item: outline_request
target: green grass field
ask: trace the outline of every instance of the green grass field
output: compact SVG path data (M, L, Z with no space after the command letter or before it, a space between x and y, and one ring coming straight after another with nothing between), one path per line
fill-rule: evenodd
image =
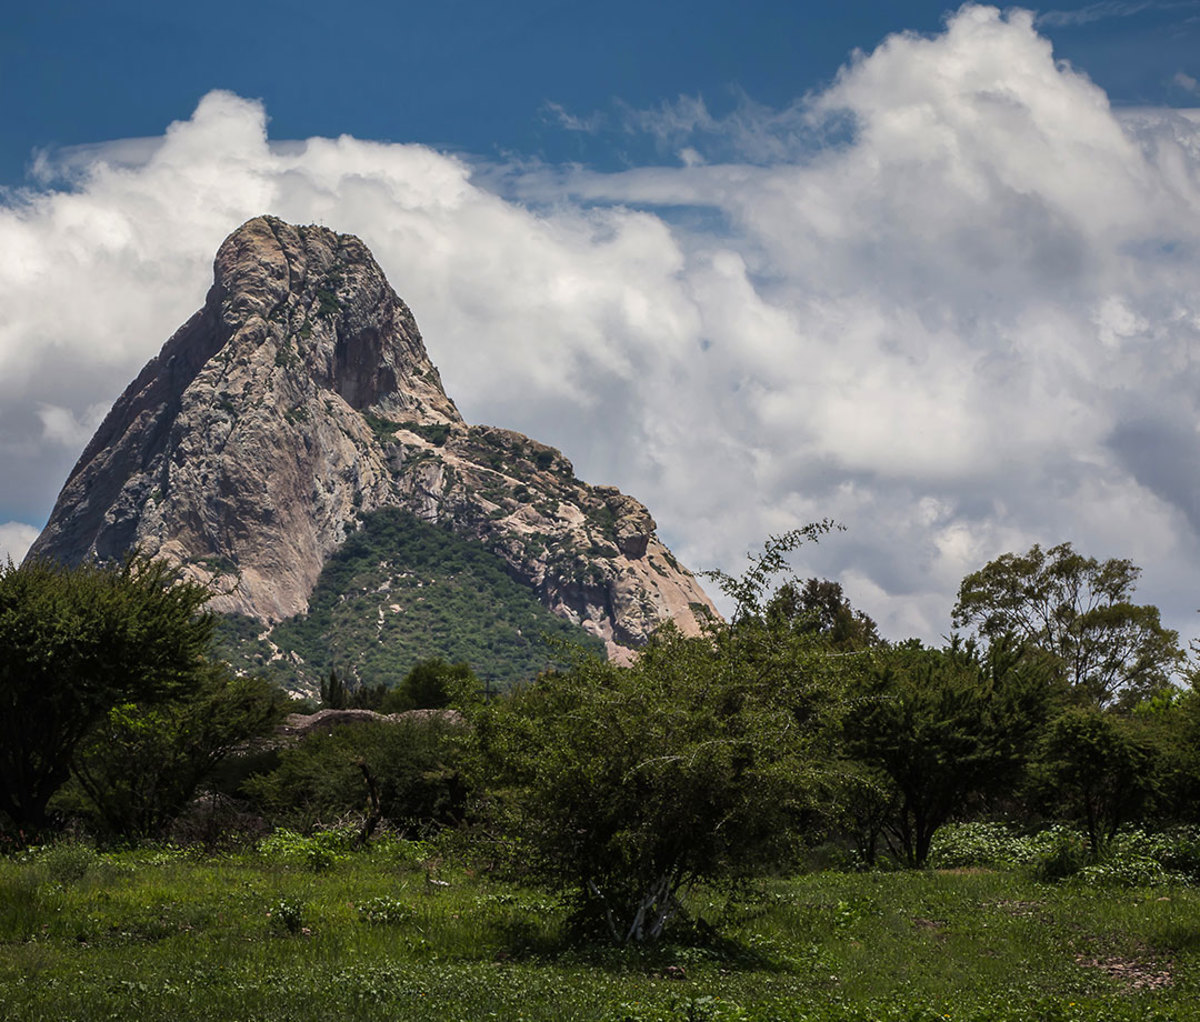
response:
M691 893L688 910L713 928L649 950L570 944L562 934L563 908L548 894L507 884L455 864L451 855L422 845L384 840L367 852L327 852L277 841L266 850L218 856L147 850L103 855L71 845L0 859L0 1019L13 1020L537 1019L656 1020L1159 1020L1200 1018L1200 894L1191 887L1109 888L1040 884L1015 871L824 873L756 881L736 891L701 890Z

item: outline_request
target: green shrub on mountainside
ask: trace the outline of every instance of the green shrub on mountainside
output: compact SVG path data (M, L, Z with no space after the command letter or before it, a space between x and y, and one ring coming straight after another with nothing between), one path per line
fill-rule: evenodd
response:
M486 688L498 690L532 678L556 662L555 650L545 640L564 641L602 652L600 641L547 611L530 590L506 574L504 563L481 544L457 536L399 509L383 509L364 516L361 527L327 561L310 600L308 613L279 623L264 640L265 625L244 617L228 616L218 624L217 651L239 669L263 672L287 688L316 691L319 681L334 669L350 684L397 685L418 661L436 657L469 664Z

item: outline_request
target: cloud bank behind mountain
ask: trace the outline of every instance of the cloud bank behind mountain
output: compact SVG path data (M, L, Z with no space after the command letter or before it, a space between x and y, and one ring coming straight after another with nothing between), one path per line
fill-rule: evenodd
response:
M565 130L650 133L661 145L662 162L611 173L520 160L487 163L418 146L351 139L270 140L263 104L218 90L159 138L118 141L45 156L34 184L0 204L0 523L0 544L19 557L96 424L126 383L203 299L216 246L238 223L263 212L361 235L415 314L446 385L467 419L515 428L564 449L586 479L617 484L651 506L665 538L689 566L733 569L767 534L830 515L849 529L800 554L797 570L836 578L891 637L944 635L958 580L1000 552L1069 540L1087 554L1130 557L1145 569L1141 593L1190 638L1200 575L1200 115L1191 110L1113 110L1099 87L1056 59L1029 12L965 6L933 37L902 34L852 58L828 88L776 111L751 104L715 119L696 96L649 111L555 111Z

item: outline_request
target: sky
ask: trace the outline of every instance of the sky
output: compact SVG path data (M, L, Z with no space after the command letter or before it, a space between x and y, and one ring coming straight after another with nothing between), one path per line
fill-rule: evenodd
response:
M767 536L831 516L846 528L795 555L796 573L834 578L892 639L945 637L960 579L1002 553L1069 541L1086 556L1130 558L1143 569L1137 599L1157 604L1186 642L1200 627L1200 0L1101 0L1038 10L932 3L679 2L347 3L86 3L49 0L7 13L0 46L0 334L0 554L19 559L43 525L68 472L113 400L204 298L217 245L240 223L263 212L360 235L417 317L433 360L466 420L514 428L563 449L586 481L616 484L649 505L664 539L688 566L738 572Z

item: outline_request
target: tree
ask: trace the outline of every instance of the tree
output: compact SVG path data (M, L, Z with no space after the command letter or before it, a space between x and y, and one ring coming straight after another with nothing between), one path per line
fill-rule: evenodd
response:
M450 663L440 657L420 661L412 667L401 683L383 697L382 706L385 712L400 712L417 709L439 709L466 704L476 698L480 688L480 682L467 662Z
M460 820L465 807L466 783L461 767L462 747L466 739L463 727L449 718L435 716L403 720L380 720L339 725L330 732L312 734L282 751L277 767L245 781L241 790L271 821L305 830L319 823L330 824L351 814L377 814L394 826L414 833ZM364 839L371 829L363 828Z
M1036 544L1024 555L1005 553L962 581L953 615L955 627L974 627L979 636L989 642L1008 635L1042 649L1055 661L1061 682L1078 698L1097 706L1129 705L1166 687L1185 659L1175 631L1162 627L1157 607L1130 602L1140 570L1127 560L1113 559L1102 562L1077 554L1068 542L1044 551Z
M687 638L670 626L659 631L627 668L586 657L566 672L548 674L481 714L475 726L482 752L497 773L494 788L524 865L575 899L574 922L585 930L594 927L623 943L655 940L680 909L679 892L695 881L746 872L763 863L777 861L816 802L824 767L831 761L837 665L817 636L770 625L757 613L768 588L771 565L781 562L781 548L797 538L791 534L772 540L752 569L757 577L734 580L740 612L732 625L715 623L705 635Z
M45 826L47 802L69 775L70 762L82 738L118 704L131 702L148 704L192 689L204 670L213 627L212 617L201 611L210 594L202 585L176 582L168 565L135 555L116 567L85 564L71 568L42 560L0 567L0 772L0 808L19 829Z
M845 753L874 772L880 786L859 793L895 855L912 867L924 866L936 831L967 806L973 797L1008 789L1020 772L1043 717L1049 691L1042 671L1018 650L997 642L982 656L974 647L956 643L943 650L925 648L914 642L892 649L853 690L844 721ZM875 834L866 833L868 859L873 855ZM850 775L861 788L863 777Z
M865 650L886 645L877 630L877 625L870 616L854 608L846 597L839 583L826 579L809 578L801 587L794 580L783 584L770 599L765 612L768 619L777 616L796 627L820 635L835 651L848 652Z
M334 669L331 669L327 677L322 679L320 683L320 705L322 709L344 709L347 705L348 694L346 687Z
M1154 746L1134 720L1090 707L1069 708L1049 724L1035 767L1035 782L1054 814L1082 821L1087 831L1092 853L1097 854L1123 823L1130 823L1155 790L1158 764Z
M200 785L229 754L248 741L270 733L285 711L282 691L265 679L237 676L223 663L208 663L200 673L195 690L152 704L121 703L115 706L76 748L71 767L82 809L104 830L115 836L137 838L161 834L193 797Z

